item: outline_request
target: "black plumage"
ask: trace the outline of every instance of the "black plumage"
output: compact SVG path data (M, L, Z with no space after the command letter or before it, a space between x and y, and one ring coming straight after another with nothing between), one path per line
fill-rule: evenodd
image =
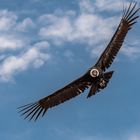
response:
M58 105L82 93L87 89L90 88L90 89L89 93L87 97L90 97L106 87L111 77L112 77L113 71L107 72L105 72L107 68L109 68L116 56L122 45L127 33L132 27L136 22L136 19L140 16L137 16L137 14L140 9L140 8L136 8L137 3L130 3L128 9L127 7L124 11L119 25L111 40L101 55L96 64L89 69L84 75L77 79L61 89L50 95L34 103L19 107L21 115L25 115L25 119L29 117L29 120L33 120L31 119L37 120L39 116L44 116L48 109Z

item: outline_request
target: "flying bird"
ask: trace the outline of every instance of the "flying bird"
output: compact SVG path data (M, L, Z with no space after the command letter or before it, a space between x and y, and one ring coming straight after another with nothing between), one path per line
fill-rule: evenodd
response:
M106 71L111 65L121 47L128 32L136 22L136 20L139 16L137 14L140 9L140 8L136 8L137 4L136 2L134 3L131 2L127 8L123 9L123 14L121 18L120 23L116 31L111 39L111 40L99 58L95 65L88 69L84 75L83 75L79 78L73 81L69 84L50 95L39 100L39 101L29 104L22 106L18 108L21 115L25 116L25 120L27 117L30 120L34 119L36 121L41 115L42 117L46 114L47 110L58 105L63 103L68 100L73 98L84 92L86 89L90 88L87 98L88 98L100 91L104 89L107 85L112 76L114 71L110 71L106 72Z

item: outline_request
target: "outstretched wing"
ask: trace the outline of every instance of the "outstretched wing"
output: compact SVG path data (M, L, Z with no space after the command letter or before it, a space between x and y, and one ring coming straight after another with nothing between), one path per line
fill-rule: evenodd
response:
M95 66L99 66L101 69L105 71L112 63L119 50L120 49L125 38L127 33L132 27L132 25L136 23L136 20L139 16L136 15L137 13L140 9L140 8L136 9L136 7L137 3L130 3L129 7L127 8L129 9L125 9L121 20L119 25L116 31L108 45L104 51L101 55L96 64L95 65Z
M91 86L91 82L88 82L88 78L86 74L85 75L79 78L63 88L48 96L34 103L25 105L18 108L22 114L20 115L25 115L25 119L29 117L30 117L30 121L31 120L34 118L36 121L41 114L42 118L48 109L60 104L78 95L83 92L84 92L84 90Z

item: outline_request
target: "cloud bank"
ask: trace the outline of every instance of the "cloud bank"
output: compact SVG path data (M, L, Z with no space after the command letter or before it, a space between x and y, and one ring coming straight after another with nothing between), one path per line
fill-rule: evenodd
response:
M75 43L80 45L83 44L85 45L84 49L88 51L92 57L96 57L100 55L106 45L106 42L108 42L112 35L119 22L120 18L123 4L122 1L105 0L95 1L94 3L90 0L78 0L79 10L72 10L64 11L57 9L51 14L46 13L41 15L33 20L32 17L26 17L21 20L18 15L18 14L11 11L5 10L7 9L0 10L0 51L1 55L0 60L0 81L11 81L17 73L19 73L29 69L30 67L34 68L38 68L47 62L52 57L50 57L53 53L51 54L47 51L48 47L52 50L57 49L58 52L60 47L53 47L58 46L65 47L67 43L71 43L73 47ZM140 50L138 47L138 43L133 43L139 41L135 41L131 44L135 44L130 47L129 45L125 44L121 51L121 53L125 55L129 58L135 58L139 57ZM124 0L124 5L128 5L128 2ZM67 52L71 52L70 49L72 48L67 48ZM71 54L67 53L69 54L63 55L66 57ZM72 56L75 54L73 52Z
M0 13L0 51L1 55L0 60L0 81L3 82L13 81L14 80L14 76L19 73L29 69L30 68L37 68L41 67L44 63L50 59L50 54L49 54L43 49L47 50L50 44L46 41L39 41L35 43L32 43L32 39L26 37L25 32L28 32L35 27L35 25L31 18L26 18L22 20L24 21L18 21L18 16L14 13L10 11L6 10L1 10Z

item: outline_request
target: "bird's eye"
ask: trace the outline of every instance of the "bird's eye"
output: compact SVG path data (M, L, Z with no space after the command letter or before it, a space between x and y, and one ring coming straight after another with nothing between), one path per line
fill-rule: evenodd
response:
M95 77L99 76L99 71L97 69L93 69L90 71L90 75L93 77Z

